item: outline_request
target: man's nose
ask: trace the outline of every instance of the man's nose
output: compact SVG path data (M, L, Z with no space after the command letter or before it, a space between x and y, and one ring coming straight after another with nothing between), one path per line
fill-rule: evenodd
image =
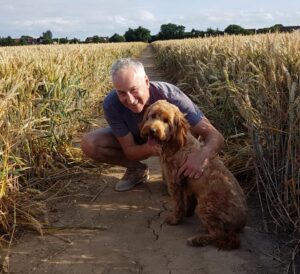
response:
M133 103L135 100L134 96L129 92L127 94L127 99L129 103Z

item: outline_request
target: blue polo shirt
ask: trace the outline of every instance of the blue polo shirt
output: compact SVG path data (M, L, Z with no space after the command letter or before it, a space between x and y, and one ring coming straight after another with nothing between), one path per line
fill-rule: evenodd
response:
M105 98L103 104L104 114L107 121L112 130L113 134L118 137L122 137L131 132L137 144L141 144L146 142L140 136L139 125L143 118L144 110L140 113L134 113L123 105L119 100L116 90L114 88ZM161 99L164 99L178 107L181 111L181 112L186 114L186 118L190 125L193 126L197 124L201 120L204 115L200 109L177 87L171 84L165 82L151 81L150 84L150 92L149 105Z

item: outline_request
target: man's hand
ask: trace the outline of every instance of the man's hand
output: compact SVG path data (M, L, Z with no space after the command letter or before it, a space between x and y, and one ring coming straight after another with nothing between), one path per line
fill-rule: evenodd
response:
M206 147L204 147L199 151L195 151L191 153L182 161L181 166L177 172L177 176L178 178L182 175L186 177L197 179L199 179L203 173L209 162L210 157L209 156L209 151L204 148Z
M201 136L201 137L205 144L202 148L189 154L182 162L180 167L177 173L178 178L181 176L185 176L190 178L199 179L202 175L204 171L207 167L209 163L209 160L213 158L218 154L222 147L224 142L224 139L220 132L216 129L214 127L206 117L203 117L200 122L193 127L191 129L192 134L197 137Z
M148 144L150 143L145 143L144 145L146 150L148 151L149 157L152 156L160 156L161 152L161 146L157 144L153 145Z

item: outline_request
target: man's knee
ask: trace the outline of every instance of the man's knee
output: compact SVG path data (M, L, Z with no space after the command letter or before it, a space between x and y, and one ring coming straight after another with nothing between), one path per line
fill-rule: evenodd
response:
M84 135L81 140L81 148L84 154L89 157L94 158L97 147L96 145L96 141L92 133L88 133Z
M83 136L81 142L81 148L84 154L91 158L92 158L99 161L105 161L105 151L107 151L107 148L120 148L120 146L116 138L114 137L109 128L102 128L88 133Z

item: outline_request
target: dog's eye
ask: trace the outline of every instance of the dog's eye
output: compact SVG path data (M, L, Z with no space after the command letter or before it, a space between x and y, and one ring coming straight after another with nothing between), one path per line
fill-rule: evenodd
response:
M153 119L155 119L156 115L155 114L151 114L150 118L151 117Z
M168 123L168 119L166 118L164 118L163 121L164 123Z

